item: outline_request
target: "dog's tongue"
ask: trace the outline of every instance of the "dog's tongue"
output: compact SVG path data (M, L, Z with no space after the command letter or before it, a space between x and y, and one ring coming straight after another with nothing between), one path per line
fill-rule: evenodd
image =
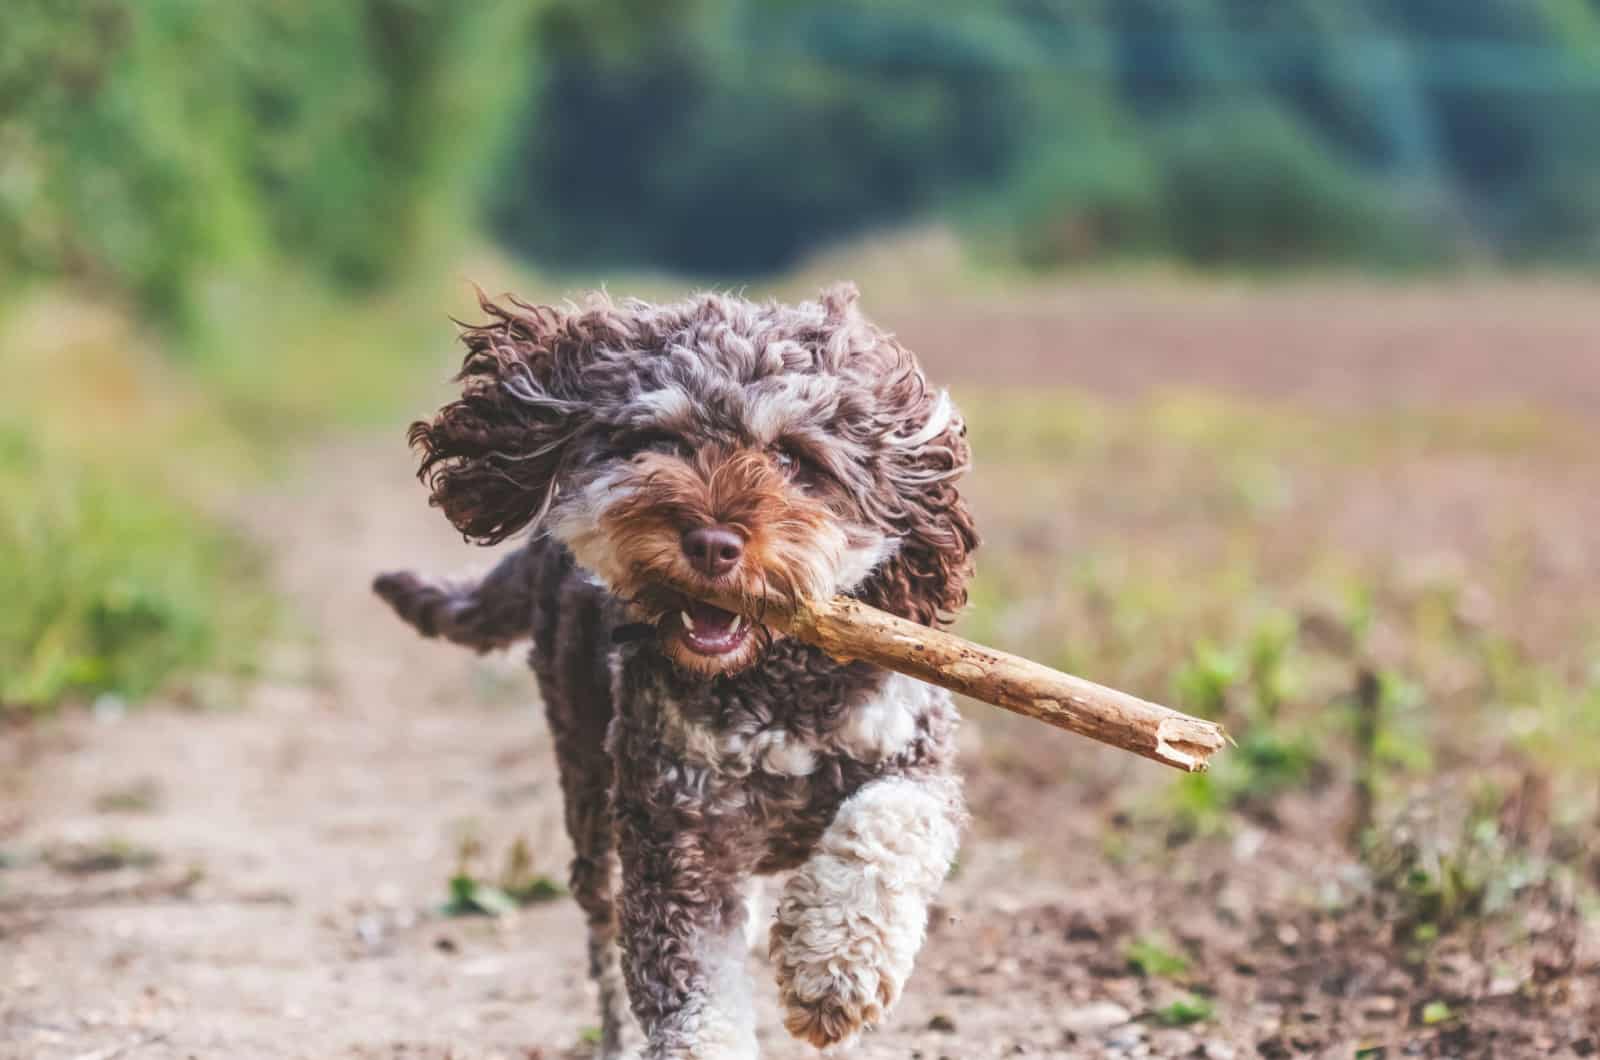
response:
M690 603L686 611L692 622L693 632L703 636L718 636L728 634L736 616L730 612L702 602L695 601Z

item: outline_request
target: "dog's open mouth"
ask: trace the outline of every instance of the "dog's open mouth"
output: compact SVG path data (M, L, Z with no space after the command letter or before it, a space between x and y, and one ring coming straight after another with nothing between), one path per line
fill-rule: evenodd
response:
M726 655L739 649L750 635L751 622L743 616L699 601L687 601L677 613L667 617L666 624L674 629L685 646L695 653L710 656Z

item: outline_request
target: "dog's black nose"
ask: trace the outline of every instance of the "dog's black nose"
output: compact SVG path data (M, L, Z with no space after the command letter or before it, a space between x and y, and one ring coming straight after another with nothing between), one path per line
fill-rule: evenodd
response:
M685 533L682 539L682 549L693 567L704 575L714 578L726 575L738 566L744 552L744 540L738 533L724 526L715 525L695 529Z

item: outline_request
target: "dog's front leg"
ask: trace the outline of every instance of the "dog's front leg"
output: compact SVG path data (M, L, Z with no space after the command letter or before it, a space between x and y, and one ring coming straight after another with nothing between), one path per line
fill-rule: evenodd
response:
M929 903L948 872L956 851L963 812L958 781L943 774L920 778L886 777L867 783L845 801L806 862L789 879L779 902L770 946L789 1032L820 1048L838 1045L877 1023L897 1000L924 939Z
M625 975L630 1002L647 1040L642 1060L753 1060L757 1054L747 960L745 884L748 878L718 838L702 816L654 797L641 798L631 793L626 777L620 777L615 808L623 884L619 898Z

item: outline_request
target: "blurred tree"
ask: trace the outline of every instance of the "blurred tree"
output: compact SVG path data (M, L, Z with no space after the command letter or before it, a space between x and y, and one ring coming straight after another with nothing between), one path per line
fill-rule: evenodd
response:
M483 221L512 249L558 266L650 265L721 276L782 267L824 242L940 209L976 221L986 244L1040 267L1112 254L1174 255L1201 262L1446 259L1461 245L1487 248L1509 261L1595 261L1600 222L1592 188L1600 166L1600 6L1590 0L1356 0L1335 6L1314 0L864 0L353 0L335 5L309 0L11 0L0 36L0 263L7 276L61 275L126 291L177 318L196 276L215 266L295 258L346 289L375 285L439 237Z
M596 5L556 0L543 21L536 100L492 203L493 226L510 245L540 259L590 266L635 262L716 274L779 267L826 240L937 208L969 211L1019 259L1039 267L1111 253L1174 254L1197 261L1443 261L1460 245L1497 246L1507 259L1592 257L1595 222L1584 176L1600 173L1600 123L1584 120L1600 102L1600 9L1589 0L1492 0L1466 7L1443 0L1361 0L1340 6L1300 0L1264 5L1246 0L999 0L993 3L893 0L682 0L663 8L616 0Z
M379 280L454 212L458 222L487 175L483 164L520 99L532 0L486 0L463 6L444 0L373 0L331 5L309 0L253 0L224 6L196 0L12 0L0 36L0 262L12 276L54 275L127 292L169 318L180 317L191 280L209 266L283 255L304 262L342 285L362 286Z
M892 222L934 205L946 191L1000 178L1027 133L1022 86L1005 71L1020 29L986 18L927 19L926 5L759 5L717 0L644 7L624 3L580 4L570 0L553 4L544 16L536 111L491 204L492 225L513 245L541 259L588 266L638 260L703 273L772 269L829 238L873 224Z
M1200 108L1177 123L1163 136L1158 153L1163 184L1165 229L1173 252L1196 264L1287 264L1366 260L1401 262L1419 253L1420 245L1404 213L1372 178L1345 164L1309 131L1269 104L1251 101L1227 107Z

